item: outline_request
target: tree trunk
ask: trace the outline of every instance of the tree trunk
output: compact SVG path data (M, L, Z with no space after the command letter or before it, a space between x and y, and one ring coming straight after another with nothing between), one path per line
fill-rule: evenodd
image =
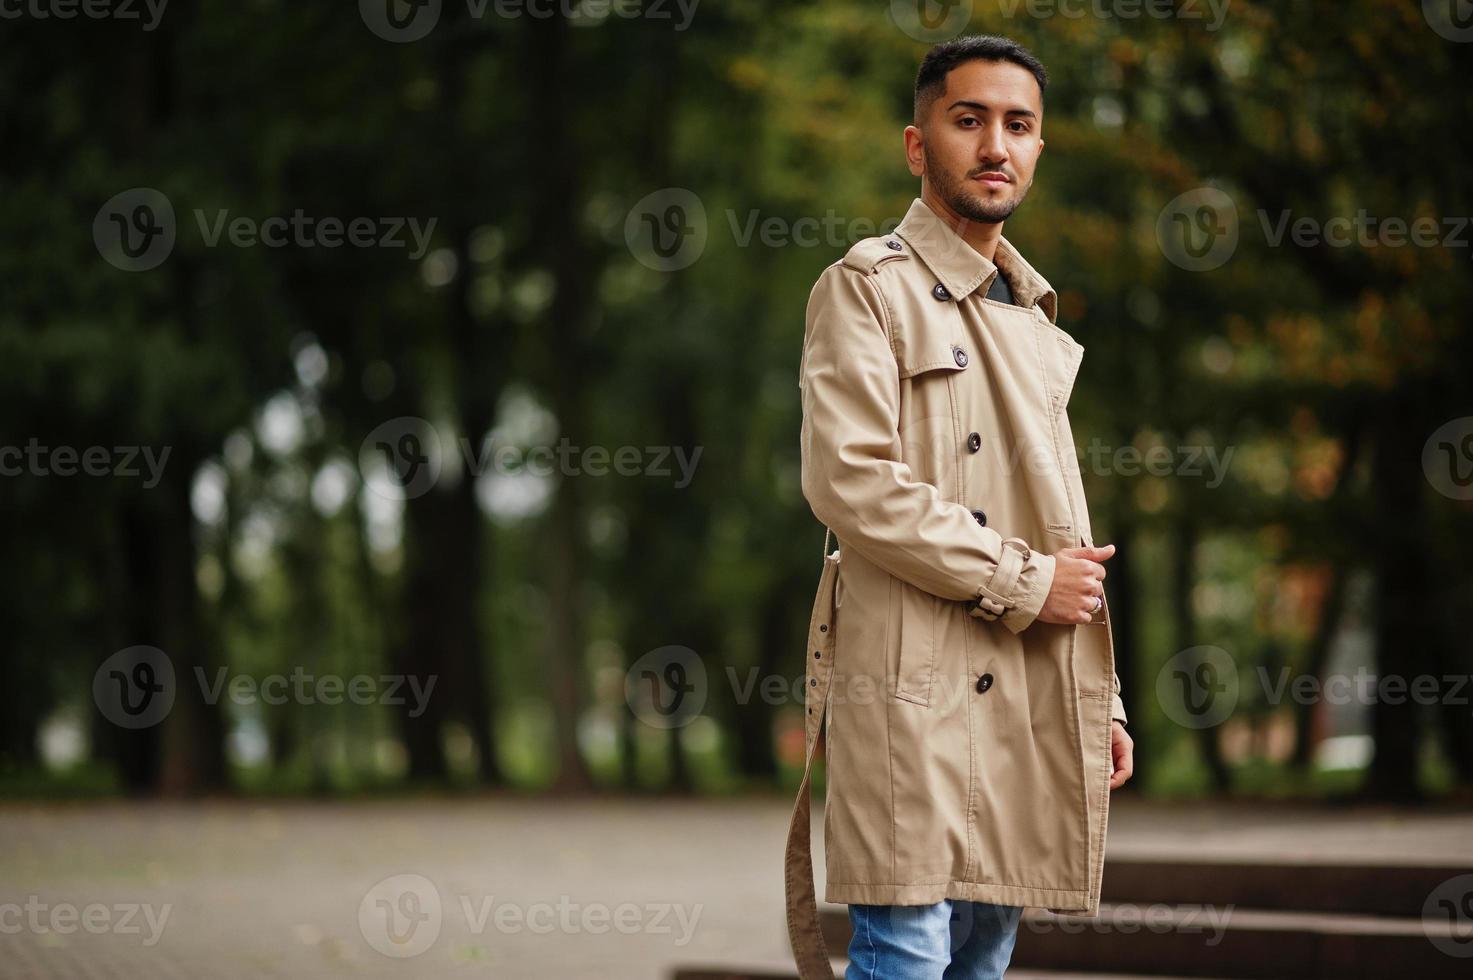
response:
M1427 576L1427 561L1408 557L1409 543L1420 539L1422 528L1423 473L1420 456L1425 436L1415 417L1416 396L1403 389L1389 398L1375 443L1374 498L1382 520L1376 524L1376 671L1378 678L1398 677L1406 682L1427 671L1429 645L1437 640L1423 601L1431 586ZM1365 791L1374 800L1413 801L1419 798L1418 765L1420 707L1412 698L1378 696L1373 699L1371 715L1375 747Z
M1196 645L1197 630L1192 595L1196 583L1195 564L1195 550L1197 542L1197 528L1191 520L1183 518L1178 521L1177 532L1173 539L1173 577L1171 597L1177 636L1177 650L1184 650ZM1232 788L1231 772L1222 755L1219 740L1219 726L1213 725L1195 730L1199 749L1213 781L1214 788L1220 793L1229 793Z

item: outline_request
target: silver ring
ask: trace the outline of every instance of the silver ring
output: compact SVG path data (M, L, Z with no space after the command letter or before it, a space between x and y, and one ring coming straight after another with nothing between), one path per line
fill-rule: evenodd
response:
M1103 595L1096 595L1096 603L1092 612L1097 613L1103 608Z

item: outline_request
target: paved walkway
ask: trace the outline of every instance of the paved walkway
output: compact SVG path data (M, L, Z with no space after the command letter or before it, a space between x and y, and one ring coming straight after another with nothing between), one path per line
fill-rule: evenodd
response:
M255 977L494 977L498 980L657 980L677 963L781 961L785 954L780 866L790 800L557 802L485 798L447 801L0 804L0 975L7 977L191 980ZM1111 812L1112 855L1433 863L1473 860L1473 812L1317 811L1294 807L1125 804ZM821 815L815 815L815 849L821 847Z

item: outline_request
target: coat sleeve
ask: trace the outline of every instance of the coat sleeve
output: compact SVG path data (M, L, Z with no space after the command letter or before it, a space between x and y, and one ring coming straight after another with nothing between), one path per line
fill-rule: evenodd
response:
M902 456L899 432L901 379L892 346L889 311L872 277L838 262L823 272L809 297L799 381L802 401L801 488L814 514L843 541L890 574L941 598L960 601L983 599L1003 610L999 618L1015 634L1034 621L1049 591L1054 573L1055 558L1029 549L1026 559L995 530L978 524L964 504L944 499L936 485L916 480Z
M1113 695L1111 716L1113 720L1119 721L1123 725L1127 723L1127 718L1120 695L1117 693ZM1114 684L1117 691L1120 689L1118 674L1114 676Z

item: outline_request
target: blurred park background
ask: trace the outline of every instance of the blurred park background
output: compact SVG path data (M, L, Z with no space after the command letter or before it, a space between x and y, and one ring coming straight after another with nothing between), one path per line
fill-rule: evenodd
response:
M595 802L606 797L761 799L782 818L802 768L802 645L824 534L799 492L797 371L808 288L857 239L893 228L919 190L900 152L917 64L931 42L967 31L1007 34L1035 50L1050 71L1037 183L1005 233L1060 292L1059 323L1087 348L1070 408L1098 540L1117 544L1108 584L1138 776L1122 793L1144 807L1192 800L1388 804L1466 812L1473 797L1473 621L1472 172L1473 24L1454 0L791 2L660 0L101 3L25 0L0 18L0 459L1 797L29 801L462 795ZM697 686L698 706L671 725L643 684L676 663ZM170 707L140 721L123 679L167 692Z

